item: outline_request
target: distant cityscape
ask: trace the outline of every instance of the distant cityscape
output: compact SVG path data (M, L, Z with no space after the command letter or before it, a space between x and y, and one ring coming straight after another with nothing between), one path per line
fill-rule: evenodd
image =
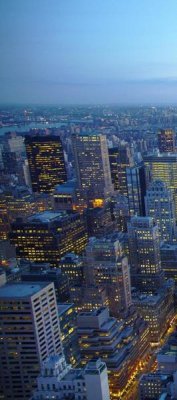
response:
M177 400L177 106L119 106L115 105L61 106L5 106L0 106L0 400Z

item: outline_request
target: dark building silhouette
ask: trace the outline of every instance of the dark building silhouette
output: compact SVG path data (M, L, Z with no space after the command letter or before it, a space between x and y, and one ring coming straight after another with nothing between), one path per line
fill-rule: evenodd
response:
M61 184L67 181L67 177L62 144L60 138L57 136L29 136L25 138L26 151L28 159L32 186L33 192L38 192L51 193L56 184Z

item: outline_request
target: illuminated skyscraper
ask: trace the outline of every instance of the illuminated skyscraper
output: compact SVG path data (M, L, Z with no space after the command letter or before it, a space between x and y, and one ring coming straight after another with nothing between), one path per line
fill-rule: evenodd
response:
M159 179L166 183L167 187L172 190L175 200L175 210L177 214L177 154L157 154L153 153L148 155L144 156L144 161L146 172L146 176L147 184L148 186L150 181L159 180Z
M130 272L127 258L123 252L122 247L115 233L102 238L91 238L86 248L86 261L87 265L86 270L86 280L91 284L106 288L109 301L109 308L113 316L120 316L120 314L126 311L131 304L131 295Z
M171 153L175 152L175 132L171 129L160 129L158 133L158 147L160 152L163 153L169 152Z
M76 175L77 181L80 188L85 194L85 195L88 200L103 199L108 198L113 191L113 185L112 185L110 168L108 150L106 136L102 134L98 133L89 133L87 134L73 134L72 137L73 146L75 163Z
M45 211L45 212L33 215L24 222L21 220L17 220L12 225L11 242L16 246L17 258L26 259L37 263L44 262L48 262L53 266L57 266L62 256L71 251L73 251L79 254L84 250L87 242L87 233L85 223L82 216L80 214L73 212L65 212L67 211L57 212Z
M132 285L140 289L140 291L147 293L152 293L157 291L162 285L164 281L163 273L161 268L160 251L160 242L158 226L155 223L152 218L148 217L132 217L131 221L128 225L129 243L130 260L131 268Z
M159 228L159 232L161 240L167 241L171 241L174 237L175 232L176 228L175 219L174 198L170 189L168 189L165 183L159 180L155 180L157 181L152 182L147 192L145 199L146 211L146 215L153 218L156 223L157 223Z
M5 284L0 289L0 330L1 334L0 347L0 398L6 400L29 400L31 392L36 385L36 378L40 369L40 363L45 360L47 356L61 353L60 331L58 313L53 283L16 283L12 284Z
M29 166L30 174L31 178L32 188L34 192L38 192L51 193L56 184L61 184L66 182L67 178L62 145L60 138L57 136L26 136L25 143Z

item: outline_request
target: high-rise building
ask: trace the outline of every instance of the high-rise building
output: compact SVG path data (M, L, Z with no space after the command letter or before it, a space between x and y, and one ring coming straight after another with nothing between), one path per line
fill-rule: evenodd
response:
M8 208L7 205L6 200L1 190L0 197L0 240L7 240L9 236L10 228L11 230L10 224L8 212Z
M109 301L109 308L113 316L119 316L128 309L131 304L131 295L130 272L127 258L123 252L122 247L115 233L101 238L91 238L86 248L86 279L88 283L106 288Z
M0 330L1 334L0 347L0 398L4 400L29 400L32 391L36 384L36 378L40 369L40 363L45 360L47 356L61 353L60 329L54 288L53 283L15 283L11 284L6 284L0 287Z
M147 185L148 187L150 181L159 180L159 179L166 183L167 187L172 190L173 194L174 194L175 204L175 211L177 214L177 154L166 154L162 153L164 154L157 153L159 154L151 153L153 154L145 155L144 158L144 162L146 171L146 175Z
M132 325L124 325L123 321L119 321L115 318L109 316L108 308L102 308L89 312L81 312L78 316L78 332L81 355L81 361L84 366L91 358L100 357L106 364L108 369L110 393L112 399L116 394L116 397L121 399L123 394L125 395L128 383L130 384L129 380L141 359L141 363L146 358L149 353L149 330L146 322L140 317L136 317Z
M164 271L164 276L165 274L166 279L173 279L175 283L175 286L177 286L177 243L165 243L163 242L160 247L160 251L161 259L162 270Z
M139 395L138 399L141 400L154 400L156 399L161 400L165 399L168 400L172 399L170 395L170 386L172 383L172 376L169 374L162 373L158 371L157 372L144 374L140 377L139 386Z
M80 134L73 134L72 137L74 156L75 162L76 176L79 187L81 188L85 195L87 200L93 201L97 199L103 200L111 195L110 194L113 192L113 185L112 185L110 168L108 150L106 136L102 134L98 133L89 133L87 134L84 133Z
M108 149L109 153L109 160L110 164L111 176L112 182L114 186L114 190L117 191L119 190L119 182L118 165L119 147L113 147Z
M145 174L145 170L143 165L138 165L133 167L129 167L126 169L127 179L127 190L128 198L129 212L130 216L138 215L140 216L144 216L145 214L145 208L144 197L146 193L146 185Z
M27 266L27 270L21 272L21 280L24 282L52 282L54 283L56 298L57 302L65 302L69 300L70 298L69 282L67 276L63 275L60 269L52 268L51 269L50 264L46 263L40 263L40 264L24 262ZM20 266L20 272L22 269L23 261Z
M80 256L74 253L68 253L63 257L62 257L60 262L59 263L59 267L61 268L62 274L66 276L68 278L70 285L70 286L77 285L81 285L81 284L83 280L83 258Z
M161 287L164 281L163 272L161 268L160 251L160 242L158 226L155 223L152 218L148 217L136 217L132 217L128 225L129 245L130 262L131 266L131 271L132 285L140 289L140 291L148 293L155 292Z
M45 212L33 215L25 220L27 221L17 220L12 224L11 241L16 246L17 258L26 259L37 263L44 262L48 262L53 266L57 266L62 256L71 251L73 251L79 254L84 250L87 242L87 230L82 216L78 213L66 211L58 212L45 211Z
M176 227L175 209L174 204L174 198L171 191L163 181L159 180L155 180L155 181L151 183L147 191L145 199L146 215L153 218L156 223L158 224L160 237L162 241L172 241L175 235Z
M67 363L72 364L70 365L76 366L79 364L80 360L80 352L76 327L76 311L74 305L75 304L63 303L58 303L58 309L59 319L61 334L61 339L63 350Z
M55 188L53 195L53 204L55 211L68 210L74 210L76 205L76 182L74 179L63 184L57 185Z
M171 153L175 152L175 132L171 129L160 129L158 132L158 147L160 152L163 153Z
M93 400L94 397L97 400L110 400L107 369L106 364L99 359L95 359L89 362L88 363L85 368L76 369L72 369L70 365L67 365L64 357L56 355L57 356L50 357L45 360L42 365L41 373L37 380L37 390L35 391L31 400L46 400L50 399L57 400L63 400L67 399L78 400Z
M144 295L136 293L133 297L133 303L140 314L149 325L150 336L150 340L152 344L160 345L160 342L163 336L168 329L172 320L174 316L174 284L172 280L165 283L162 290L159 290L157 294Z
M115 148L109 149L109 156L111 172L112 180L115 190L119 190L117 191L122 195L127 196L128 192L127 191L127 175L126 171L128 167L132 167L134 163L130 148L127 144L121 144L120 146Z
M15 132L10 132L5 135L6 146L5 144L5 146L10 152L14 153L18 156L24 154L25 154L25 150L24 137L20 135Z
M115 219L112 215L112 211L109 202L102 207L88 208L84 211L84 215L87 223L88 235L89 236L97 236L104 235L108 233L113 232L116 226Z
M71 286L70 289L71 299L74 304L77 311L77 312L86 311L92 311L98 308L103 307L108 307L109 303L106 289L104 287L93 285L89 285L84 283L81 285L82 284Z
M53 191L55 185L64 183L67 179L62 143L58 136L26 136L25 140L26 150L29 166L30 174L31 178L32 188L34 192L40 192L49 193Z

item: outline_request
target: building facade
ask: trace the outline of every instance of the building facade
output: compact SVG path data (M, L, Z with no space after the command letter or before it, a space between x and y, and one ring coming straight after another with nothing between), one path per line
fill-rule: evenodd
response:
M164 281L164 277L163 272L161 268L160 249L160 242L158 226L155 223L152 218L148 217L132 217L130 222L128 225L129 251L131 269L132 285L136 287L141 291L147 293L151 293L155 292L162 287Z
M151 183L147 191L145 199L146 215L153 218L158 225L159 229L160 239L163 241L171 242L175 236L176 230L176 218L175 213L174 198L171 191L163 181L159 180L155 180L155 181Z
M40 369L40 363L45 360L47 356L61 352L61 346L59 320L55 294L53 283L14 283L3 285L0 289L0 325L1 331L0 352L0 393L1 399L8 400L29 400L32 391L36 384L36 378Z
M89 133L87 134L73 134L72 137L74 155L76 175L77 183L84 193L87 199L91 201L98 199L104 200L106 198L110 196L113 191L113 187L111 179L111 176L107 143L106 136L102 134L98 133Z
M106 288L109 301L109 308L112 315L117 316L126 311L131 304L131 295L130 272L127 258L123 252L122 247L118 239L116 234L112 234L99 238L91 238L86 248L86 281L89 283Z
M175 132L171 129L160 129L158 132L158 147L160 152L163 153L171 153L175 152Z
M81 253L85 248L87 241L87 232L85 223L82 216L78 213L65 211L59 212L45 211L45 212L33 215L25 221L17 220L12 224L11 241L16 247L17 257L19 259L26 259L30 261L39 263L42 262L48 262L53 266L57 266L62 256L71 251L78 253Z
M58 136L39 136L26 136L25 140L26 150L29 166L32 188L34 192L40 192L49 193L53 191L55 185L64 183L67 179L62 143Z

